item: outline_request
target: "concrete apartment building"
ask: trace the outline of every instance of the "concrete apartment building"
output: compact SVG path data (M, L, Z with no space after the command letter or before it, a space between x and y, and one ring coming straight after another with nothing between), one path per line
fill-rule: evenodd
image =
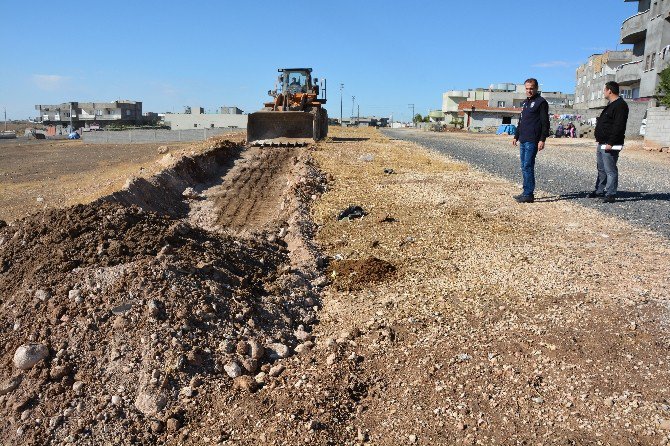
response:
M526 98L524 84L504 83L500 84L491 84L488 89L481 88L466 90L454 90L443 93L442 111L445 117L445 123L449 124L461 119L465 128L472 128L491 129L502 124L510 124L517 125L521 109L521 105ZM560 92L540 92L550 105L550 114L563 114L573 106L574 100L574 95Z
M645 145L649 147L670 147L670 111L664 107L657 107L654 97L657 93L660 72L670 66L670 0L637 0L637 13L623 21L621 29L621 43L633 45L633 61L618 68L616 75L616 79L621 85L639 89L639 101L647 101L645 110L642 116L646 116ZM635 122L638 126L642 122L642 117L635 116Z
M87 128L94 124L103 127L112 124L139 125L145 122L142 113L142 102L123 100L111 102L89 102L85 103L75 102L68 102L56 105L36 105L35 108L39 113L37 120L48 126L68 127L71 122L74 129Z
M164 118L165 124L170 126L171 130L203 129L208 128L235 128L246 129L247 123L247 115L242 114L242 110L236 107L220 107L220 113L205 113L203 107L187 107L184 113L167 113Z
M633 60L633 50L626 50L622 51L608 51L602 54L595 54L589 57L588 61L584 64L578 67L576 74L575 109L600 109L605 107L608 101L603 96L603 88L606 82L615 81L617 69L621 65L629 63ZM636 88L630 85L621 87L621 95L626 99L639 98L639 86Z
M668 66L670 61L670 0L624 0L628 1L637 1L638 13L624 20L621 29L621 44L633 44L633 58L629 63L619 67L616 73L616 81L623 86L639 91L638 99L650 99L655 97L659 79L658 73Z
M610 51L590 56L588 61L577 69L576 76L575 108L587 115L598 115L607 104L607 100L603 98L603 89L606 82L615 81L620 84L621 95L628 103L630 111L626 135L631 136L638 135L642 121L650 107L655 107L659 78L658 73L670 65L670 0L624 0L628 2L637 2L637 13L624 20L621 28L620 43L633 45L632 49L617 51ZM653 134L655 130L647 122L648 128ZM654 110L654 117L660 113Z

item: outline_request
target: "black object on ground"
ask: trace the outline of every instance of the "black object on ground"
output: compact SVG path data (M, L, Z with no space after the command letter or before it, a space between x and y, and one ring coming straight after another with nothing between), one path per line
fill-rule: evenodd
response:
M338 220L342 220L346 218L352 219L356 218L360 218L368 214L364 211L362 207L356 205L352 205L347 208L338 214Z

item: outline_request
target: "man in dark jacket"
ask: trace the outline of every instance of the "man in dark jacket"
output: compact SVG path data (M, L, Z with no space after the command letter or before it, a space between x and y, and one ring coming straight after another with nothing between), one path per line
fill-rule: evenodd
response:
M628 105L619 95L619 84L613 81L605 83L604 92L604 97L610 101L597 120L595 131L595 138L597 142L597 167L598 173L594 191L589 194L590 198L602 197L603 203L613 203L616 197L618 184L618 172L617 163L620 152L623 147L625 136L625 132L629 111Z
M534 199L535 177L534 169L537 152L544 149L546 139L549 134L548 102L538 94L539 85L537 79L531 78L524 82L527 98L522 105L522 111L513 141L514 147L519 143L521 167L523 179L523 193L514 198L521 203L532 203Z

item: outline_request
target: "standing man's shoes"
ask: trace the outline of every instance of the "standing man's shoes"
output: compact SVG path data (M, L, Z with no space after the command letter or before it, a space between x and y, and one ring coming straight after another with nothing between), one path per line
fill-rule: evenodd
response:
M613 203L617 200L615 200L615 196L605 196L602 200L603 203Z
M595 191L591 192L586 196L589 198L602 198L606 196L603 194L598 193Z
M516 197L515 198L518 203L533 203L534 201L534 195L530 194L532 195L520 195Z

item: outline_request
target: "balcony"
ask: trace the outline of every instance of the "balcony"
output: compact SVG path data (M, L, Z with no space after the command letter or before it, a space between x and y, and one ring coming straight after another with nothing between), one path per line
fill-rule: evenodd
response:
M642 73L643 63L642 58L641 60L630 62L619 66L616 71L615 80L622 86L635 84L640 81Z
M621 44L633 44L641 40L644 40L646 36L647 25L649 16L649 10L647 10L630 17L623 22L621 29Z

